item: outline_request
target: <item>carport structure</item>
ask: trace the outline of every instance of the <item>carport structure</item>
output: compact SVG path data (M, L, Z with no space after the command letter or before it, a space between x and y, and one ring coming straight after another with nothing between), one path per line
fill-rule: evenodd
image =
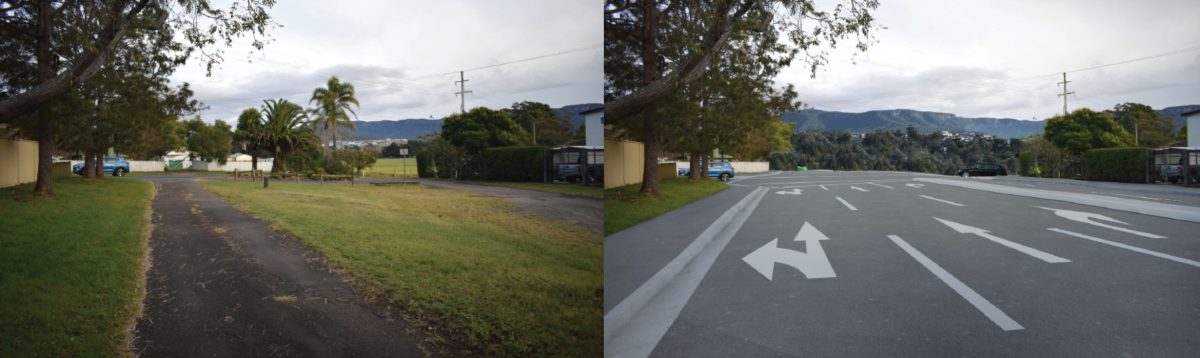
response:
M1186 186L1191 186L1200 183L1200 175L1198 175L1197 170L1200 166L1200 147L1168 147L1153 150L1155 168L1158 175L1163 176L1162 180L1168 181L1174 183L1180 180ZM1167 169L1167 166L1177 165L1181 167L1177 172Z

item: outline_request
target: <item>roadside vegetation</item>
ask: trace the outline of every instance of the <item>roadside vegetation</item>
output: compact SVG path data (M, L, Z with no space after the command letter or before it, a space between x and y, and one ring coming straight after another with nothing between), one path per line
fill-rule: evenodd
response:
M726 189L727 185L712 179L705 179L690 181L685 177L677 177L658 182L659 195L655 196L640 195L641 184L634 184L604 190L604 208L605 214L604 235L607 236L656 217L665 213Z
M363 175L369 177L385 177L408 178L417 178L417 166L415 158L379 158L372 166L368 167L363 170Z
M149 225L149 206L154 190L150 183L140 180L121 178L107 178L86 184L78 177L56 180L56 198L52 199L30 194L33 184L4 188L0 202L0 286L0 355L11 357L91 356L106 357L125 355L131 327L144 293L143 263L146 256Z
M252 183L228 181L201 181L203 186L234 203L239 208L292 233L317 250L367 296L386 299L420 323L427 323L448 332L453 340L467 345L470 355L535 356L598 356L602 354L603 256L601 238L568 225L515 213L502 199L413 185L367 186L322 186L279 182L266 189Z
M519 189L533 190L593 198L604 198L604 188L597 186L588 186L576 184L549 183L527 182L492 182L479 182L480 184L507 187Z

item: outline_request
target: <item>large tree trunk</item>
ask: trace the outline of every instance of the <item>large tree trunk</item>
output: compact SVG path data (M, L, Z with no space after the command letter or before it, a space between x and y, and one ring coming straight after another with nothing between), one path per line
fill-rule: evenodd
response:
M38 141L38 162L37 177L34 192L48 196L54 196L53 183L53 167L52 156L55 151L55 139L51 116L47 113L37 113ZM50 50L52 24L52 13L53 9L49 0L43 0L38 5L38 26L36 39L37 45L35 52L37 63L37 78L39 82L44 83L49 81L54 77L53 57ZM4 115L0 111L0 118L9 118ZM36 108L29 111L33 112Z
M88 182L92 181L95 177L94 169L96 165L95 154L96 150L90 148L85 151L84 156L84 165L81 173L83 177L83 181Z
M700 159L700 174L701 178L705 178L705 179L709 177L708 165L710 154L707 152L702 152Z
M640 193L644 195L658 195L658 167L657 163L659 144L654 111L653 101L649 101L643 108L647 114L643 116L643 132L644 154L643 178ZM643 80L647 83L655 83L660 78L660 73L658 61L656 37L657 33L658 11L656 1L647 1L642 3L645 10L642 37L643 43L641 56L643 64ZM608 107L604 116L608 117Z
M258 169L257 170L258 159L257 155L252 155L252 165L251 178L255 180Z
M701 151L697 150L694 150L689 153L689 175L688 177L689 181L695 181L701 179L701 175L699 170L701 166Z

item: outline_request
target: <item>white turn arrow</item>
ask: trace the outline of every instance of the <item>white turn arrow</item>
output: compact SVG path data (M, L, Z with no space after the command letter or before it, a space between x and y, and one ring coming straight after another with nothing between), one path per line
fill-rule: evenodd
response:
M798 188L795 188L790 191L786 191L780 190L782 191L777 191L776 194L783 195L802 195L802 190Z
M1070 260L1063 258L1032 248L992 235L986 230L934 217L935 219L960 233L967 234L974 234L1005 246L1050 263L1060 263L1071 262Z
M923 188L924 184L913 183L909 183L905 185L912 188Z
M863 192L869 192L869 190L865 189L855 186L850 186L851 189L856 190Z
M1094 221L1091 219L1096 219L1125 225L1129 225L1128 223L1099 214L1084 212L1061 209L1057 209L1044 207L1037 207L1039 208L1052 211L1058 216L1071 220L1089 224L1114 230L1128 233L1149 238L1160 239L1167 238L1164 236L1148 233Z
M742 260L769 280L772 280L775 263L779 263L794 267L800 271L809 279L837 277L820 243L823 240L830 239L806 221L793 241L805 241L807 253L778 247L778 238L772 240L765 245L745 256Z

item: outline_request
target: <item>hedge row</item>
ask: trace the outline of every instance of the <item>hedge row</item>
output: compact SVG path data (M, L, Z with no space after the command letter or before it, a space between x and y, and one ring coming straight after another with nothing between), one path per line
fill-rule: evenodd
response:
M1105 148L1086 151L1084 158L1085 176L1086 180L1140 183L1144 183L1146 179L1147 164L1151 153L1151 148Z
M418 176L422 178L427 178L435 176L435 171L433 165L433 156L431 152L427 150L423 150L416 154Z
M546 156L548 148L537 146L515 146L513 147L505 147L489 148L483 151L483 174L486 179L497 181L513 181L542 182Z

